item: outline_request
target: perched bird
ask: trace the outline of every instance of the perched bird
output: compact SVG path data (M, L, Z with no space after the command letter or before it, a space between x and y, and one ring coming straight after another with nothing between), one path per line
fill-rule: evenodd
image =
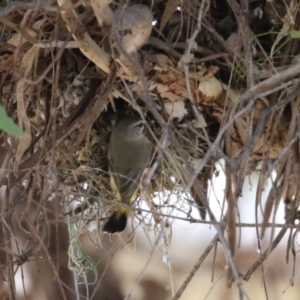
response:
M118 122L112 131L108 149L108 162L110 178L110 184L112 188L116 193L116 199L125 204L129 205L133 202L143 173L150 160L152 149L151 144L147 137L143 135L144 124L142 120L131 117L126 117ZM130 211L129 209L120 205L116 209L105 224L103 228L103 231L111 234L125 230L127 219Z

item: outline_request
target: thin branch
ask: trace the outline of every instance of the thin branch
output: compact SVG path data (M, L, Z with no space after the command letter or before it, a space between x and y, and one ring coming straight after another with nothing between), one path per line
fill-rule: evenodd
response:
M287 80L290 80L300 75L300 63L297 64L292 66L284 70L261 82L260 82L249 89L241 96L240 101L244 101L252 98L256 99L262 95L266 95L265 93L279 86L284 82Z
M28 215L23 214L24 218L27 222L31 230L39 241L39 242L47 256L47 259L49 263L52 268L53 272L55 276L61 292L61 294L64 300L67 300L67 298L60 278L59 275L57 268L55 266L47 247L44 242L40 237L40 236L37 232L35 227L31 221L27 216Z
M0 17L5 16L9 14L14 10L27 9L39 8L43 6L47 6L51 5L56 1L54 0L37 0L36 2L22 1L8 1L8 3L6 7L1 7L0 13Z
M187 185L189 190L193 184L194 190L198 197L202 198L205 203L209 216L213 225L217 231L218 237L223 246L223 250L234 275L239 292L239 298L244 300L244 295L245 293L242 288L242 282L240 276L227 242L225 238L221 228L216 224L217 220L208 204L204 191L203 186L199 181L195 181L200 171L193 173L193 169L177 139L172 130L165 121L161 115L158 111L154 102L150 95L148 88L147 81L144 71L136 59L130 56L123 47L119 37L117 35L113 36L113 37L116 42L120 51L136 69L140 76L141 83L145 93L144 101L149 110L153 115L156 119L162 128L169 136L171 141L176 148L178 152L182 158L191 177L190 184L192 181L192 185ZM206 159L210 158L210 155L215 152L214 148L212 153L210 150L205 154L209 153L206 158ZM204 159L200 164L203 168L205 163L203 164ZM248 105L245 109L249 109ZM192 177L196 174L195 178Z
M195 265L193 267L190 273L185 280L175 295L172 299L173 300L178 300L189 284L193 278L203 262L206 258L210 252L217 244L219 240L218 235L219 234L216 234L199 258Z
M289 228L282 228L270 246L265 250L257 261L250 267L246 273L243 278L246 281L248 281L251 277L253 274L258 268L266 259L270 254L278 245L282 239L288 229Z

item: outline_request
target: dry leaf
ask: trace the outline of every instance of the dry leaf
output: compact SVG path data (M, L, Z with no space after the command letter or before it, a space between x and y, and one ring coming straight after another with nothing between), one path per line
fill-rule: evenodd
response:
M233 90L232 88L225 84L222 84L223 89L226 91L226 98L228 98L232 101L231 102L227 104L236 103L241 94L237 91Z
M74 39L81 42L80 51L97 66L101 69L106 73L110 73L110 56L100 47L98 45L91 37L85 29L78 20L78 15L74 9L63 10L62 8L61 13L62 18L65 23L67 28L72 34ZM72 4L70 0L57 0L58 5L61 7L72 7ZM76 28L76 30L73 29Z
M26 151L30 145L32 140L31 133L31 128L30 121L26 113L26 108L24 98L25 94L25 90L27 86L25 83L26 79L32 68L35 59L38 54L39 49L37 46L33 46L33 47L29 49L27 53L24 55L20 69L21 79L18 81L16 89L17 101L17 112L19 123L23 129L24 133L20 140L17 151L14 165L14 169L17 170L23 156Z
M194 128L204 128L208 125L207 124L202 114L203 113L198 112L197 119L195 119L192 121Z
M191 53L187 54L182 55L182 56L178 62L178 67L182 68L187 64L188 64L194 59L194 55Z
M232 48L235 52L239 53L240 49L241 51L242 45L242 40L236 32L233 32L228 38L226 41L226 44L228 44L228 46Z
M159 27L160 32L162 32L164 28L169 21L172 16L174 13L176 9L179 5L180 4L180 0L168 0L168 1L165 6L165 7L160 23L160 29Z
M99 26L102 27L103 25L110 26L113 24L114 18L114 13L109 6L109 4L113 1L111 0L91 0L91 5L93 9L95 15L97 19Z
M184 101L169 102L165 101L164 104L165 108L171 119L177 118L180 120L182 120L185 115L187 114L187 109L186 111Z

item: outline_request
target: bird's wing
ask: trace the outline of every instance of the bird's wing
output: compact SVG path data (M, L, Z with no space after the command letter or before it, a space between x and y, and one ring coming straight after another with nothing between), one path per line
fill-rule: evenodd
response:
M129 204L134 200L132 198L137 190L144 168L136 168L133 170L128 170L128 172L122 170L122 172L118 170L111 159L109 161L109 165L111 176L113 176L118 191L121 196L121 202Z

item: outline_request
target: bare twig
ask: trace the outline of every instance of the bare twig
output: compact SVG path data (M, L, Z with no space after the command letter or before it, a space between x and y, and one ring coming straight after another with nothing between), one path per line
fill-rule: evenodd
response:
M0 17L5 16L12 12L13 10L22 9L26 9L39 8L43 6L48 6L54 3L56 1L54 0L36 0L38 1L33 2L35 1L9 1L6 7L1 7L0 16Z
M74 9L64 10L63 9L65 6L72 7L72 4L70 0L57 0L58 4L62 9L61 14L64 21L69 30L72 34L75 40L81 42L79 48L83 54L93 62L101 69L105 72L109 73L110 58L108 54L104 50L98 46L78 20L78 17Z
M11 249L11 236L9 224L10 224L10 220L11 212L9 208L10 207L9 194L7 192L6 197L2 202L1 213L1 218L2 228L4 233L5 241L6 248ZM6 254L6 263L8 270L8 276L6 279L8 284L8 288L9 300L15 300L16 298L16 288L14 272L13 256L7 251Z
M251 266L243 277L244 280L248 281L261 264L266 260L269 255L278 245L282 239L288 229L289 228L282 228L270 246L263 252L258 260Z
M24 213L24 218L27 222L30 228L31 232L33 232L36 237L39 241L39 242L47 256L47 259L52 268L53 272L55 276L61 292L62 298L65 300L67 300L67 298L57 269L47 248L47 247L44 242L40 237L40 236L36 230L35 226L33 224L29 218Z
M240 299L244 299L244 292L242 286L242 282L238 271L221 228L217 224L216 226L217 221L209 206L204 193L203 187L199 181L195 181L196 178L193 179L194 174L193 173L194 170L190 164L187 158L185 153L182 149L175 136L171 128L167 124L158 111L155 104L148 91L147 82L144 71L141 67L139 63L125 51L120 40L117 35L113 37L118 44L119 49L122 53L135 68L138 72L140 76L142 85L145 93L145 97L144 101L148 108L151 112L167 135L169 135L170 140L176 148L182 159L184 160L187 170L191 176L191 179L189 185L189 190L191 187L190 183L192 182L195 193L205 201L206 207L212 223L218 233L218 237L221 242L223 246L223 249L233 273L239 290L239 295ZM208 157L213 153L209 151L210 153ZM200 170L196 173L199 174Z
M180 298L182 294L189 284L200 267L203 262L206 258L210 252L217 244L219 240L218 237L218 235L216 234L199 258L195 265L193 267L189 274L179 289L175 295L172 299L172 300L176 300Z
M280 85L284 82L288 80L290 80L300 75L300 63L298 63L279 73L274 75L271 77L257 84L252 87L242 95L240 100L242 101L247 100L252 98L256 99L262 95L268 91L273 89Z

